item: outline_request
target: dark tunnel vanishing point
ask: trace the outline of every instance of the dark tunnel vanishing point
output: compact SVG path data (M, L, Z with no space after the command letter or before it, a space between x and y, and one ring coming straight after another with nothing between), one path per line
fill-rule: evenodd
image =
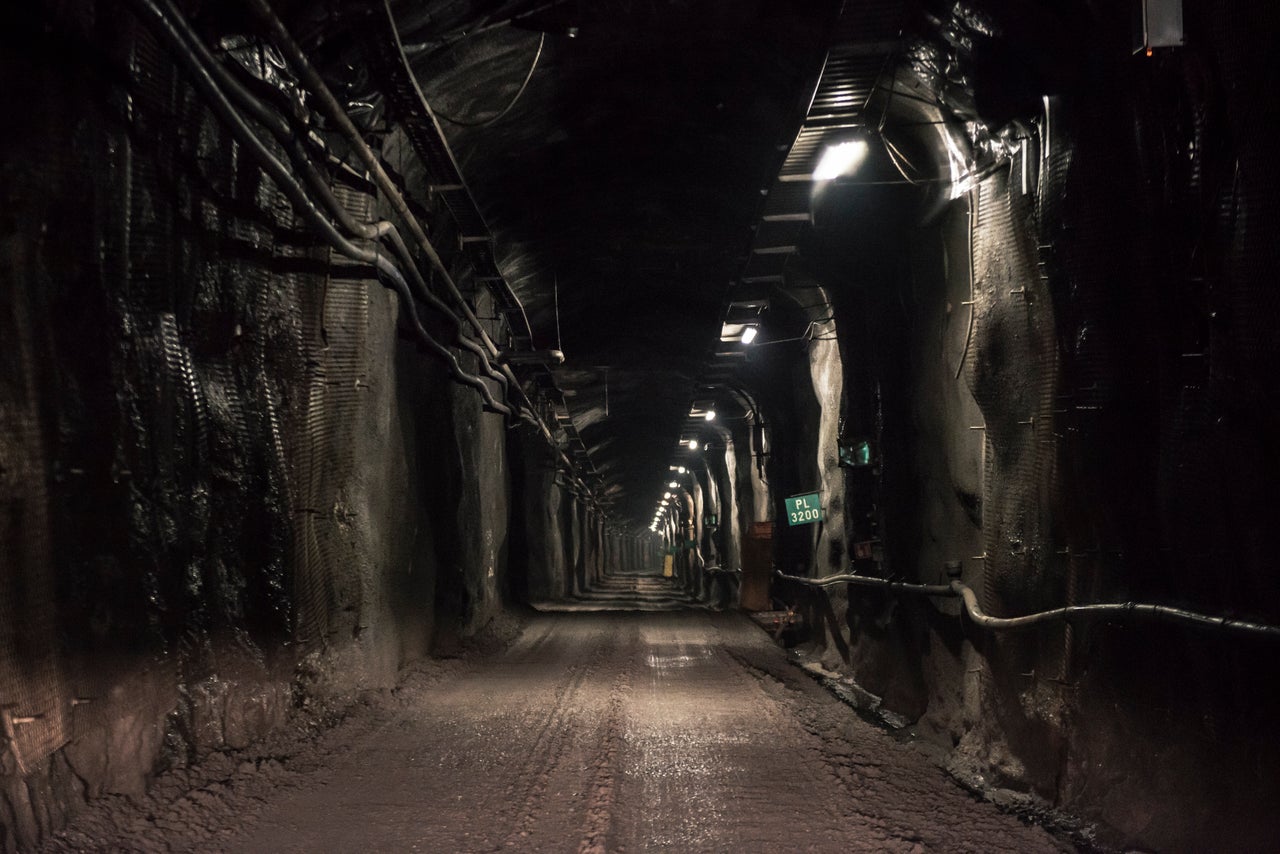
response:
M861 838L862 850L1020 850L1024 826L999 824L998 808L1048 831L1035 843L1087 850L1273 850L1280 837L1280 587L1274 532L1280 528L1280 165L1273 148L1279 6L1261 0L664 2L536 0L81 0L7 5L0 26L0 684L0 852L237 847L222 830L162 827L160 799L187 797L237 762L257 772L283 738L321 740L397 714L499 715L503 702L552 703L540 730L599 734L581 801L539 831L575 739L543 736L511 752L559 757L543 777L511 771L512 824L453 838L448 809L422 794L437 849L732 850L733 818L694 830L653 807L662 774L692 773L694 748L749 764L862 722L771 663L787 655L929 762L881 785L841 747L813 779L750 782L786 826L820 786L832 812L923 797L913 775L944 774L984 802L966 838L910 824ZM659 775L642 750L678 720L687 753ZM849 851L845 824L814 818L810 848ZM447 762L450 741L410 741L400 752Z

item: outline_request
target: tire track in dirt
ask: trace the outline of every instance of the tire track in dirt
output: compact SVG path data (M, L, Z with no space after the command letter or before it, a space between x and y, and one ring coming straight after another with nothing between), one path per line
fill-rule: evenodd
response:
M496 851L525 848L531 830L545 804L549 782L575 737L577 729L571 725L577 705L576 699L583 687L609 656L615 639L601 632L592 641L593 648L587 661L570 667L572 675L554 691L550 706L528 751L527 758L506 788L506 804L519 804L510 821L510 829Z
M638 629L632 627L626 639L618 646L625 653L625 660L610 690L608 709L592 772L592 787L588 799L586 815L582 829L582 838L578 847L579 854L603 854L608 850L619 852L624 850L616 845L610 850L606 845L612 823L620 753L624 742L624 711L631 694L636 665L633 651L637 648Z
M799 668L772 655L772 661L721 645L721 651L741 669L754 677L785 725L794 730L803 749L797 752L816 791L835 798L834 806L842 821L858 829L859 839L878 851L977 850L1004 852L1072 849L1065 841L1053 839L1040 828L1023 824L1001 813L994 805L977 801L948 778L922 750L900 742L861 718L815 683ZM929 803L929 820L923 822L915 805Z
M715 658L725 668L741 672L747 680L753 682L761 700L755 707L756 715L768 722L767 728L781 742L790 743L794 769L797 765L807 782L812 795L808 802L809 813L806 822L814 823L819 811L828 824L840 824L848 819L848 809L835 794L840 781L821 747L812 741L811 734L795 717L788 694L788 686L766 671L759 668L731 649L717 627L715 634L718 641L715 647Z

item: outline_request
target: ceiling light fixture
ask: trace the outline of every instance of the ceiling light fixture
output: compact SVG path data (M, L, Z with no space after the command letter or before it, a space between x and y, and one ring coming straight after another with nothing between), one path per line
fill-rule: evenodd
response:
M543 350L517 351L513 349L506 349L499 353L498 358L500 363L514 366L535 365L562 365L565 361L565 354L560 350L552 348Z
M868 154L868 144L863 140L851 140L827 146L812 175L814 181L829 181L849 174L856 170Z
M716 412L713 410L707 410L704 417L706 421L711 421L715 420L716 416Z
M755 339L758 333L758 327L754 326L747 326L742 332L740 340L742 344L751 344Z

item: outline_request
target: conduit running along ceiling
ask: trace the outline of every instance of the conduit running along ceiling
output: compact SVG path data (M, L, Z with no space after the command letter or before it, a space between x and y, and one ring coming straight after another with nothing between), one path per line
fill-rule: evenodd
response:
M468 2L378 2L369 7L344 6L337 15L309 7L289 21L353 108L400 119L383 96L388 58L369 35L370 21L392 22L410 69L446 140L465 194L441 176L406 169L405 179L424 193L445 181L445 199L465 233L470 222L493 236L478 248L481 274L501 277L524 309L504 306L522 347L563 350L567 360L549 375L563 392L573 439L603 481L602 496L616 520L647 525L654 494L687 426L690 404L723 378L721 324L740 321L735 307L764 287L780 286L810 225L807 214L818 184L813 173L827 147L855 133L872 148L859 178L940 186L956 179L939 171L954 159L943 106L919 79L898 80L910 64L903 30L911 4L877 0L859 3L757 2L668 3ZM884 126L905 119L906 130Z
M812 93L836 7L827 3L761 2L753 3L646 4L634 3L560 4L506 24L505 20L546 3L491 4L401 3L391 7L407 57L494 239L496 264L527 310L535 348L561 348L567 361L553 372L618 519L648 520L655 477L665 471L684 423L709 342L718 336L724 295L746 261L763 188L770 185Z

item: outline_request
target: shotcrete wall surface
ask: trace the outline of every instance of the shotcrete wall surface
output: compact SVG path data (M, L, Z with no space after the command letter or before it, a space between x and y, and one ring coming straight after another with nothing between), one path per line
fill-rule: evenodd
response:
M526 462L524 488L526 531L525 541L528 559L528 600L539 601L563 598L573 589L575 581L569 547L573 507L570 498L556 483L556 474L550 454L538 450L525 455Z
M820 415L817 427L816 467L818 476L817 486L822 500L823 521L817 532L815 574L819 577L845 571L849 554L846 536L845 495L845 476L839 465L839 426L842 411L843 373L835 320L830 320L813 326L814 342L807 348L813 392L820 404Z
M127 17L96 18L84 3L66 29L6 35L0 70L25 87L5 87L0 109L25 119L0 138L0 179L7 197L0 224L0 552L0 705L24 722L21 736L0 746L0 851L31 844L65 822L86 800L109 794L140 796L156 773L249 744L297 715L314 721L364 690L392 687L403 664L426 655L442 635L474 634L503 610L510 484L506 426L402 335L402 306L366 269L341 260L297 220L285 199L194 94L161 47ZM336 196L358 221L376 219L370 188L345 176L333 182ZM425 321L444 339L440 317Z
M1280 318L1270 282L1276 230L1274 195L1279 182L1274 158L1254 157L1253 108L1232 96L1221 114L1204 102L1210 88L1248 89L1257 82L1241 59L1252 33L1219 3L1187 17L1202 46L1154 64L1102 62L1089 94L1050 98L1044 115L1026 117L1032 140L968 192L902 234L906 263L882 262L859 298L844 300L868 316L884 428L876 503L883 511L884 560L852 563L856 571L933 584L945 580L944 564L955 561L989 613L1012 616L1079 602L1148 601L1276 624L1275 576L1255 537L1276 518L1274 497L1259 484L1275 478L1277 337L1257 334L1259 317ZM1280 799L1280 743L1266 734L1276 713L1277 660L1267 641L1135 620L1052 626L1021 633L989 633L960 618L956 603L850 588L823 598L841 632L828 634L824 662L840 661L860 684L910 723L908 731L945 747L955 776L977 789L1000 789L1011 802L1050 804L1099 822L1103 842L1168 850L1262 850L1280 836L1273 803ZM846 363L846 398L858 400L858 366ZM1198 115L1197 123L1171 124L1172 115Z
M567 551L566 557L572 576L572 591L576 596L587 589L588 581L585 530L585 509L579 501L571 497L568 501L568 506L565 520Z
M717 490L715 510L717 522L711 535L716 547L716 566L733 569L740 567L740 529L737 523L739 516L737 473L737 457L733 435L729 430L724 429L721 438L722 448L706 457L711 479Z
M444 585L460 618L463 636L470 635L484 628L504 608L501 593L504 589L507 559L510 486L507 476L506 427L501 414L484 412L481 399L471 388L450 383L446 413L451 417L451 443L446 447L453 458L447 469L454 476L448 484L451 512L445 526L448 532L449 576ZM492 307L482 307L481 312L492 311Z

